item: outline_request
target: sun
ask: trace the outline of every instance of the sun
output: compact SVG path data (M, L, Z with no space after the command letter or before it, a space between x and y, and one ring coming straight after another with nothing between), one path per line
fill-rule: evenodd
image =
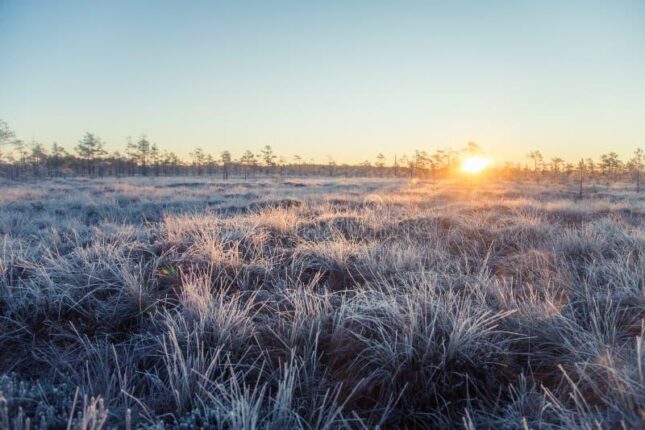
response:
M477 174L484 170L493 162L489 157L475 155L467 158L462 161L461 166L461 170L466 173L471 174Z

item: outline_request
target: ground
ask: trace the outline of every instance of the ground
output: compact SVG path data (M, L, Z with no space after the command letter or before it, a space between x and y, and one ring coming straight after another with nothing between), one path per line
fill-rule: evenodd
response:
M590 187L580 200L573 184L430 182L386 179L266 178L220 180L196 178L70 179L0 186L0 428L68 428L326 428L560 428L565 429L642 428L645 418L645 194L636 194L628 184Z

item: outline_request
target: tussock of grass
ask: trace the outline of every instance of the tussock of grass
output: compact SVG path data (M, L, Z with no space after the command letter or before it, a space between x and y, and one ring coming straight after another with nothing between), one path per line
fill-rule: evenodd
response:
M498 183L475 190L458 184L368 180L222 181L174 179L63 180L26 186L10 185L0 197L0 428L304 428L532 428L557 429L641 428L645 420L645 199L616 189L575 202L568 191Z

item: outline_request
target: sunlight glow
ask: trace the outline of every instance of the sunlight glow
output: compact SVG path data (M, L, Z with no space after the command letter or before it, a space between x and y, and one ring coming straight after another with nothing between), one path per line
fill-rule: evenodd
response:
M481 156L475 155L476 156L471 156L463 160L461 164L461 170L466 173L471 174L478 174L489 166L493 161L488 157Z

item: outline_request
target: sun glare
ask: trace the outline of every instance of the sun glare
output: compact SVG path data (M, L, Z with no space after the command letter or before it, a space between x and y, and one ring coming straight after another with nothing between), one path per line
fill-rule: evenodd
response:
M489 166L493 162L490 158L482 156L471 156L463 160L461 164L461 170L466 173L471 174L478 174Z

